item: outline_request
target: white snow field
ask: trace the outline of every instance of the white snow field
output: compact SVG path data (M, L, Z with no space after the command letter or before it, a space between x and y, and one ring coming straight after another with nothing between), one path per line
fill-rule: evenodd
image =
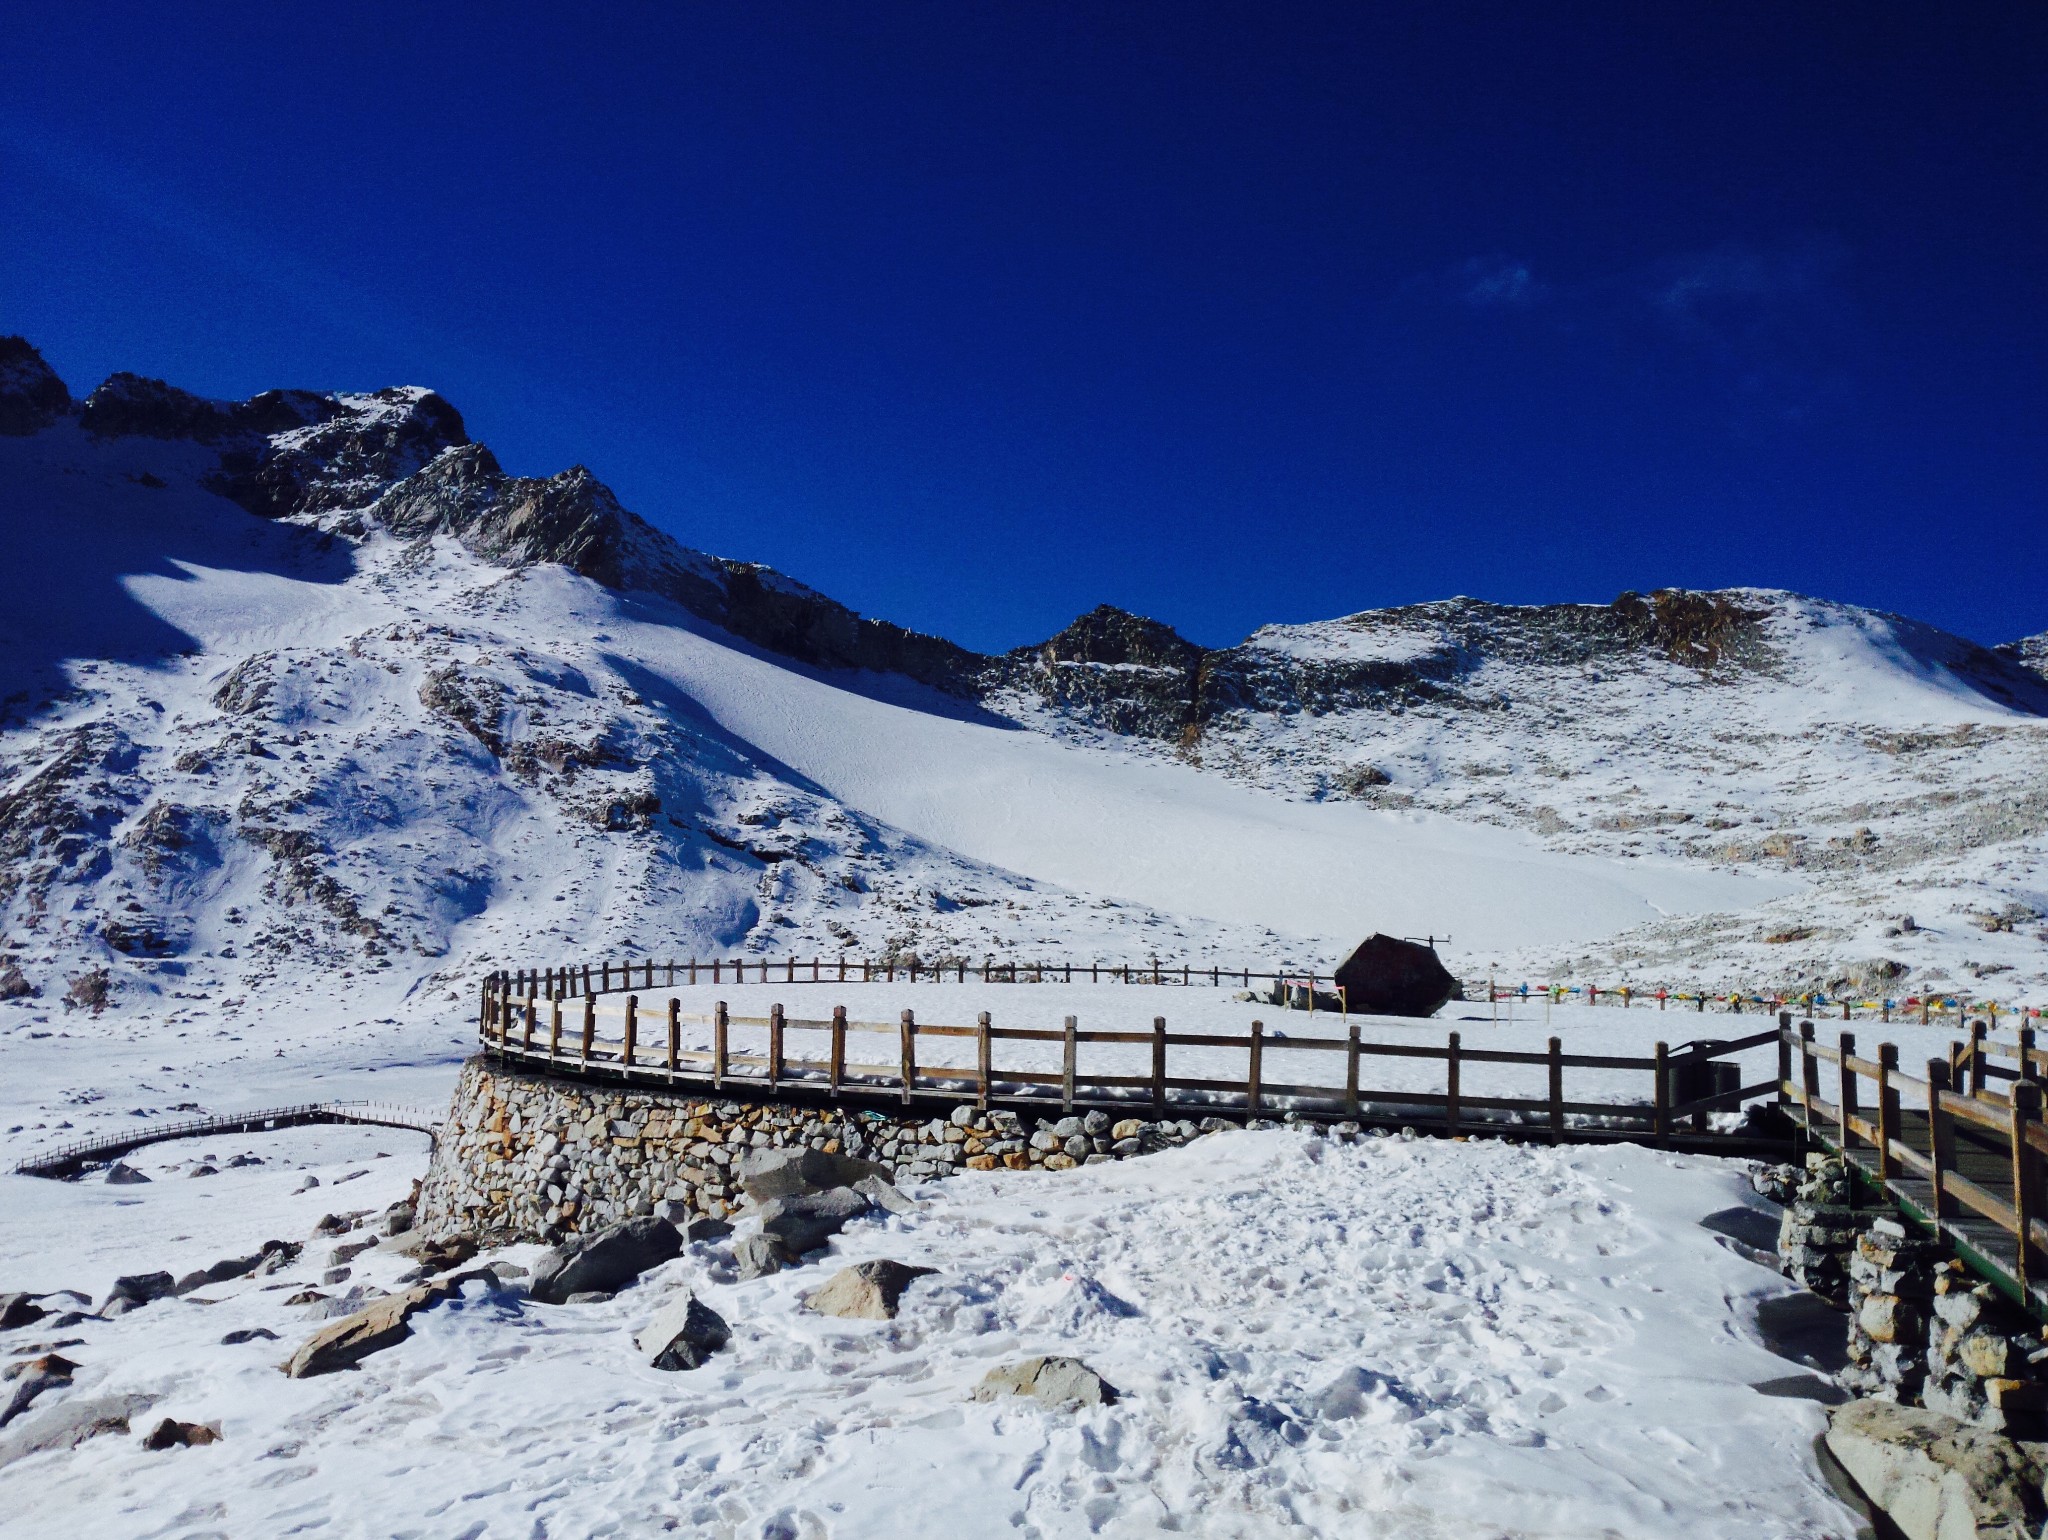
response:
M1792 879L1558 855L1518 832L1422 814L1385 812L1339 803L1285 801L1175 763L1096 754L1010 726L986 725L878 700L746 654L664 617L665 624L619 625L612 645L720 723L834 795L934 844L1063 886L1239 926L1262 925L1300 937L1446 933L1477 955L1596 939L1661 916L1751 907L1802 887Z
M919 1189L920 1212L853 1224L810 1266L736 1284L723 1249L696 1246L608 1304L550 1308L473 1284L462 1302L415 1318L415 1336L349 1373L294 1382L275 1367L307 1328L281 1301L322 1266L316 1241L293 1270L66 1330L84 1394L154 1397L146 1414L222 1424L222 1443L156 1455L117 1435L0 1468L6 1532L77 1537L522 1536L908 1537L940 1534L1470 1537L1843 1536L1857 1525L1822 1482L1810 1446L1823 1425L1820 1379L1765 1347L1756 1311L1789 1286L1700 1223L1757 1202L1730 1164L1626 1148L1552 1150L1390 1138L1343 1144L1281 1131L1214 1135L1167 1155L1064 1173L973 1173ZM1122 1393L1116 1405L1075 1413L969 1399L989 1368L1047 1351L1082 1357ZM646 1367L630 1338L661 1303L687 1287L732 1324L733 1344L699 1370L669 1375ZM841 1264L875 1256L934 1267L887 1324L822 1319L799 1302ZM383 1199L383 1177L283 1198L276 1176L230 1171L188 1186L270 1184L249 1202L252 1227L290 1222L319 1205ZM135 1208L75 1214L98 1272L125 1247L135 1267L161 1261L164 1249L137 1224L156 1194ZM18 1258L53 1241L38 1210L0 1208L0 1250ZM356 1276L375 1280L400 1258L360 1257ZM223 1335L255 1327L279 1334L223 1348ZM401 1168L397 1158L318 1170Z

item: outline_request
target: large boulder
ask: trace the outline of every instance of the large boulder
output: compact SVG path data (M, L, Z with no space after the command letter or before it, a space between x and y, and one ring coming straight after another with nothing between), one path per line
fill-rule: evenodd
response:
M983 1402L1019 1395L1053 1408L1072 1409L1095 1405L1114 1405L1120 1393L1082 1360L1060 1356L1041 1356L992 1370L973 1393L972 1399Z
M311 1377L351 1367L369 1355L399 1343L410 1336L410 1318L459 1295L464 1284L478 1280L495 1289L498 1279L485 1269L419 1285L377 1299L364 1308L326 1326L301 1345L284 1366L285 1373L294 1378Z
M736 1174L742 1191L757 1203L793 1195L850 1187L868 1178L886 1179L887 1172L866 1161L807 1148L775 1148L750 1151L740 1161Z
M534 1270L529 1291L532 1298L547 1303L566 1303L571 1295L583 1293L613 1293L630 1285L643 1273L679 1255L684 1247L680 1232L667 1220L652 1215L632 1219L594 1234L565 1242L544 1255Z
M110 1433L129 1433L131 1418L147 1410L156 1398L148 1394L132 1393L68 1399L35 1416L25 1419L0 1436L0 1468L33 1454L76 1447L91 1438Z
M2044 1520L2042 1444L2023 1444L1927 1410L1874 1399L1849 1402L1831 1411L1826 1447L1868 1497L1909 1540L2033 1540Z
M762 1234L776 1239L793 1257L821 1248L850 1220L868 1211L872 1205L867 1195L850 1187L834 1187L823 1191L794 1193L769 1199L759 1207Z
M32 1324L41 1319L48 1313L45 1308L35 1302L39 1296L23 1292L0 1293L0 1330L8 1330Z
M730 1330L725 1320L692 1295L685 1294L662 1309L636 1337L636 1345L648 1355L653 1368L671 1371L695 1369L730 1340Z
M936 1270L882 1259L855 1264L836 1273L826 1284L806 1297L805 1306L816 1313L841 1318L878 1320L895 1319L902 1294L914 1279L931 1274Z
M1336 971L1334 978L1349 1011L1365 1014L1423 1017L1431 1016L1447 1002L1462 996L1461 984L1443 965L1432 947L1376 933L1363 942Z

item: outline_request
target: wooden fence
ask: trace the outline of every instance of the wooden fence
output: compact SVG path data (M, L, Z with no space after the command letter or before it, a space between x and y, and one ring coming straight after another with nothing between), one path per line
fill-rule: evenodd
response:
M89 1165L110 1161L144 1146L172 1140L261 1131L314 1124L353 1124L404 1129L426 1134L431 1141L437 1138L443 1115L432 1110L372 1102L333 1102L284 1106L236 1113L209 1115L135 1127L66 1144L23 1159L12 1167L13 1174L47 1177L70 1177Z
M1854 1033L1840 1033L1833 1045L1821 1042L1812 1021L1792 1025L1786 1019L1780 1053L1783 1101L1810 1137L1839 1152L1918 1222L1948 1239L1971 1265L2035 1312L2048 1314L2048 1131L2043 1122L2043 1079L2048 1076L2048 1053L2036 1047L2033 1029L2023 1027L2011 1042L1993 1037L1986 1021L1970 1023L1967 1040L1951 1044L1945 1056L1927 1059L1919 1077L1902 1072L1897 1046L1881 1043L1872 1054L1859 1053ZM1823 1065L1834 1071L1834 1098L1825 1097Z
M1143 964L1090 962L926 963L914 958L899 960L852 959L842 954L835 958L626 960L521 970L500 975L514 991L556 998L666 987L756 983L815 984L957 982L1020 983L1111 983L1213 988L1273 985L1300 995L1313 1013L1318 992L1343 995L1332 975L1281 966L1266 970L1150 961ZM1789 1009L1816 1016L1839 1009L1844 1021L1859 1013L1890 1022L1895 1012L1928 1025L1952 1015L1959 1030L1967 1013L1987 1014L1995 1028L2000 1013L2038 1020L2040 1010L1947 996L1868 1000L1737 989L1721 993L1589 984L1504 985L1491 978L1462 981L1466 1003L1528 1007L1570 1004L1770 1015Z
M598 994L548 993L546 970L526 980L508 975L485 989L480 1025L485 1050L498 1059L547 1071L719 1094L891 1105L970 1102L1039 1111L1095 1108L1164 1117L1301 1115L1311 1118L1425 1124L1445 1133L1482 1132L1549 1138L1646 1138L1660 1145L1715 1139L1708 1116L1778 1092L1775 1079L1744 1087L1730 1055L1778 1041L1778 1027L1736 1040L1656 1047L1648 1057L1568 1053L1554 1036L1543 1053L1467 1047L1457 1031L1438 1044L1367 1041L1354 1017L1342 1037L1271 1034L1256 1020L1248 1033L1175 1031L1159 1016L1147 1031L1081 1029L1070 1015L1059 1029L997 1026L986 1011L970 1026L923 1022L907 1009L894 1021L861 1021L836 1006L829 1017L791 1017L779 1003L765 1016L733 1016L722 1001L710 1014L684 1013L681 1000L604 1002ZM1463 1082L1469 1066L1506 1065L1541 1071L1540 1092L1521 1096L1474 1095ZM1586 1070L1642 1076L1640 1101L1591 1101L1566 1096L1566 1072ZM1423 1061L1439 1068L1425 1089L1375 1086L1371 1068L1386 1061ZM1243 1056L1243 1078L1190 1071L1190 1054ZM938 1063L920 1044L971 1044L971 1063ZM684 1047L685 1025L709 1036L710 1047ZM1388 1022L1412 1032L1412 1018Z

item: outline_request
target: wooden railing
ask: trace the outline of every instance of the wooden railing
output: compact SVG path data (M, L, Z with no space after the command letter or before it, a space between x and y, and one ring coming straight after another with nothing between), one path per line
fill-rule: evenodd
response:
M827 1017L793 1017L778 1003L764 1016L734 1016L722 1001L709 1013L685 1013L678 998L644 1002L636 991L615 1005L596 993L549 993L547 971L526 978L509 974L486 987L480 1025L484 1048L495 1057L547 1071L754 1097L809 1097L899 1105L941 1101L1047 1109L1105 1108L1167 1116L1271 1116L1289 1112L1312 1118L1424 1123L1449 1134L1480 1131L1549 1137L1648 1138L1659 1144L1713 1137L1710 1116L1777 1093L1776 1079L1745 1086L1729 1056L1780 1040L1777 1028L1732 1041L1656 1047L1649 1057L1570 1053L1552 1036L1544 1053L1468 1047L1454 1030L1439 1044L1371 1041L1353 1017L1341 1037L1270 1033L1256 1020L1248 1033L1170 1030L1165 1016L1154 1017L1148 1030L1084 1030L1068 1015L1060 1028L999 1026L983 1011L971 1026L922 1022L907 1008L893 1021L857 1021L840 1005ZM1565 1073L1584 1070L1641 1075L1641 1100L1568 1099ZM1466 1071L1480 1064L1541 1070L1540 1092L1517 1096L1473 1094ZM1441 1066L1428 1087L1375 1087L1369 1067L1391 1059ZM1218 1075L1217 1056L1242 1057L1243 1077ZM1419 1024L1406 1018L1382 1020L1409 1033ZM1190 1067L1191 1052L1211 1061Z
M1810 1134L1835 1147L1923 1221L1953 1239L1966 1258L2034 1303L2048 1302L2048 1186L2048 1127L2044 1127L2042 1077L2048 1074L2048 1054L2036 1046L2032 1029L2023 1027L2012 1042L1993 1037L1984 1021L1969 1024L1967 1040L1951 1044L1945 1056L1927 1059L1919 1077L1902 1072L1897 1046L1881 1043L1872 1055L1858 1052L1854 1033L1840 1033L1833 1045L1821 1042L1811 1021L1792 1024L1785 1018L1781 1054L1782 1096ZM1823 1096L1823 1065L1834 1070L1835 1097Z
M113 1159L151 1144L175 1140L316 1124L344 1123L408 1129L437 1138L443 1115L435 1110L371 1102L327 1102L209 1115L124 1129L51 1148L15 1163L13 1174L49 1177L69 1177L88 1165Z

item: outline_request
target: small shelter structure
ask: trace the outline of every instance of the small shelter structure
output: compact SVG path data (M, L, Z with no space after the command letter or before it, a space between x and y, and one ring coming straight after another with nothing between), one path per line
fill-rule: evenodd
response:
M1429 1017L1451 999L1463 997L1460 982L1444 967L1432 946L1376 933L1360 944L1334 974L1348 1010L1365 1014Z

